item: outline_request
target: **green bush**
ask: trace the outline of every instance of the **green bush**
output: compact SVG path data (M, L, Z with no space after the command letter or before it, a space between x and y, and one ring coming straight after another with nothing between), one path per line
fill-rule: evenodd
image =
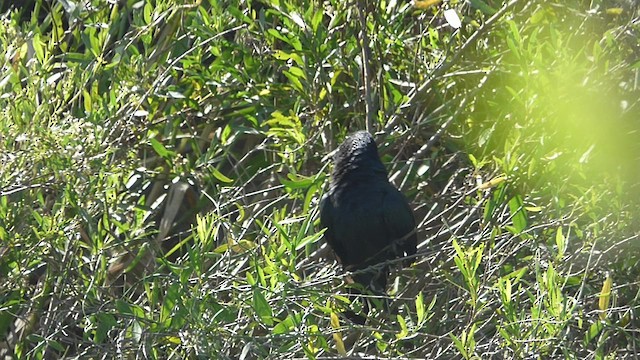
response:
M624 357L634 353L637 312L639 163L638 8L635 2L451 1L438 4L399 2L270 0L181 2L176 0L91 2L33 0L22 3L18 11L3 3L0 31L0 355L18 358L100 357L189 358L320 358L334 356L404 358ZM341 315L349 306L343 271L323 245L317 208L330 174L330 155L347 133L361 129L373 132L392 180L411 200L419 226L419 254L411 268L393 271L389 311L371 313L365 325L352 324ZM443 12L453 8L463 22L460 30L449 26Z

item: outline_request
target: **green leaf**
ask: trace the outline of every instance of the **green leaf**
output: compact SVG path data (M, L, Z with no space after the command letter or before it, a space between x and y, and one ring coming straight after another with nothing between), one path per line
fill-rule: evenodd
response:
M43 42L41 41L41 37L39 33L35 33L33 38L32 41L33 49L35 53L36 57L40 63L44 63L45 61L45 50L43 47Z
M409 333L405 319L400 315L398 314L396 318L397 318L398 324L400 327L400 332L396 334L396 338L400 340L401 339L403 339L407 337Z
M298 67L292 66L289 68L289 72L295 76L306 80L306 75L304 71L300 68Z
M244 12L234 6L230 6L225 9L225 10L234 17L239 20L247 24L252 24L254 23L252 19L244 14Z
M82 90L82 94L84 109L85 113L91 113L93 109L92 106L92 99L90 93L85 89Z
M453 341L456 348L461 354L464 358L468 358L467 352L465 347L463 343L459 338L454 335L450 333L449 335L452 340ZM464 339L465 337L465 333L463 330L462 338Z
M143 10L143 18L146 24L149 25L152 23L152 18L153 6L151 3L147 2L144 7Z
M319 25L322 23L323 15L323 11L315 11L312 17L311 22L312 29L315 34L316 32L317 34Z
M307 245L315 242L319 240L323 235L326 230L327 229L322 229L322 230L316 233L309 236L304 237L303 239L299 241L295 247L296 250L299 250L303 248Z
M180 298L180 294L179 290L180 284L174 283L168 287L164 295L162 305L160 316L160 322L164 322L164 326L168 326L172 323L177 300Z
M268 34L276 38L285 42L288 42L288 39L284 36L278 31L278 30L271 28L267 30L267 34Z
M562 227L559 227L556 232L556 236L555 239L558 252L556 257L559 261L560 260L564 257L564 255L566 248L566 239L564 235L563 234Z
M492 7L485 2L486 1L478 0L470 0L470 3L472 7L478 9L482 12L487 15L493 15L498 11Z
M305 189L314 184L315 181L314 178L301 176L294 174L290 173L286 175L288 176L289 180L282 177L279 177L281 184L284 185L287 190L301 189Z
M117 299L119 300L116 300L116 309L121 313L126 315L130 315L134 317L142 319L145 317L145 313L143 309L140 307L136 305L132 305L128 303L121 299Z
M599 335L602 330L603 330L604 326L603 322L599 321L597 321L591 325L585 335L584 342L585 346L589 344L594 339Z
M273 315L272 310L268 302L263 294L260 289L256 287L253 292L253 307L255 312L258 316L265 324L269 326L273 325Z
M512 218L512 222L514 227L514 233L519 234L527 228L527 217L526 212L522 198L518 195L513 197L508 203Z
M254 286L257 282L253 275L249 272L247 272L246 275L246 279L248 284Z
M302 58L299 54L295 53L288 53L281 50L276 50L273 55L276 59L285 61L292 60L299 66L305 66L304 62ZM303 73L302 75L305 79L307 75Z
M283 73L290 81L294 87L294 88L300 92L304 92L304 87L301 82L298 76L297 76L293 74L289 71L283 71Z
M157 154L163 158L168 158L170 154L174 154L172 152L166 149L164 145L154 138L150 138L149 141L152 147Z
M96 314L94 318L96 323L96 328L94 334L94 342L99 344L104 342L104 340L108 338L108 334L110 330L114 328L117 323L113 315L101 312Z
M223 174L217 169L214 167L213 166L210 170L215 178L221 182L224 183L228 184L233 183L234 180L230 178L229 178Z
M296 324L294 316L294 315L289 314L284 320L280 322L273 328L272 333L272 334L277 335L285 334L290 332L294 330L295 328L295 324Z
M422 291L421 293L420 291L415 300L416 311L417 319L417 323L421 325L425 318L426 313L425 315L424 301Z
M602 320L606 319L607 315L607 310L609 309L611 296L611 291L613 283L613 279L610 274L608 274L602 286L600 294L598 295L599 299L598 303L598 307L600 311L600 319Z

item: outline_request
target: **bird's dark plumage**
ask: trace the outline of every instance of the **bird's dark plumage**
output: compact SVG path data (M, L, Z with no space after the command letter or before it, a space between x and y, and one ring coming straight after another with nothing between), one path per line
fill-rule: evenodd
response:
M405 197L389 182L386 170L380 159L374 139L367 131L359 131L349 136L340 146L334 158L334 168L329 191L322 200L320 208L321 225L326 228L325 239L337 256L346 270L354 272L353 279L374 293L380 294L385 292L389 267L385 265L377 267L371 267L389 260L417 253L417 243L416 226L413 213Z

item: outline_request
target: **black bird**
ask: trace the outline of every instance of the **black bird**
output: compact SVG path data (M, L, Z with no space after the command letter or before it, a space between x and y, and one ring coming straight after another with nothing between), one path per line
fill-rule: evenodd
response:
M405 256L414 255L417 250L416 224L413 213L405 197L389 182L387 172L380 159L374 139L367 131L359 131L349 136L339 147L334 157L334 167L329 191L323 198L320 205L320 218L321 226L326 228L325 239L337 256L345 269L353 272L353 280L375 294L384 294L386 289L389 265L374 265Z

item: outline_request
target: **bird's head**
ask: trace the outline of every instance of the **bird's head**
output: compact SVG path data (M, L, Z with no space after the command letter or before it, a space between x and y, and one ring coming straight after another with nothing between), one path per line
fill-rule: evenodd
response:
M382 176L386 179L387 173L385 168L380 159L376 144L371 134L366 131L358 131L347 137L339 147L337 152L334 157L334 166L333 175L334 183L339 182L348 181L359 174L371 177Z

